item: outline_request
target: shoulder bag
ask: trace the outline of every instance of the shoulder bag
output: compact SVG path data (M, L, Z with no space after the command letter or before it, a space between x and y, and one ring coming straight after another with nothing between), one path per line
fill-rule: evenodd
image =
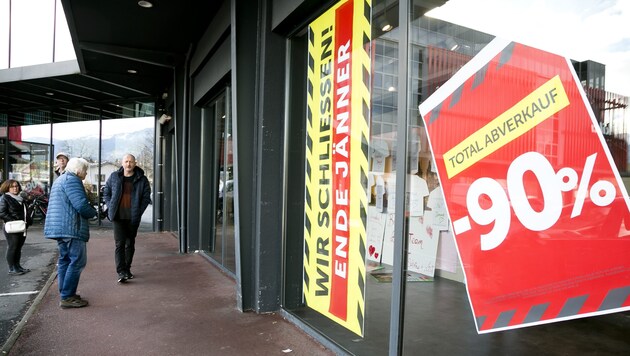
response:
M4 227L5 231L8 233L21 233L25 232L26 228L26 221L24 220L17 220L13 221L5 222ZM26 218L26 207L24 204L25 216L25 220Z

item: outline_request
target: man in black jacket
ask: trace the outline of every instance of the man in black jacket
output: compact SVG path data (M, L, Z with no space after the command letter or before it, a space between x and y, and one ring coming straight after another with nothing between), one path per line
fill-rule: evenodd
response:
M108 219L112 221L114 230L116 271L118 275L118 282L122 283L135 277L130 270L135 250L135 240L142 215L151 202L151 191L149 182L142 169L136 166L136 158L130 154L125 154L122 160L122 167L117 171L112 173L106 182L103 192L104 201L107 206Z

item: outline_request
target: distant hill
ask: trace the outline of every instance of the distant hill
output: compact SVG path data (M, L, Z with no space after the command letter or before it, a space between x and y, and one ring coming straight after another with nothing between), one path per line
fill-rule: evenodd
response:
M102 152L101 161L114 161L121 158L126 153L131 153L137 156L142 151L143 147L148 146L153 150L153 136L154 132L152 128L148 128L138 131L124 133L102 138ZM53 139L54 152L65 152L74 157L79 156L95 161L98 160L98 145L99 141L97 135L64 140ZM46 142L47 138L42 138L34 137L28 140L31 142Z

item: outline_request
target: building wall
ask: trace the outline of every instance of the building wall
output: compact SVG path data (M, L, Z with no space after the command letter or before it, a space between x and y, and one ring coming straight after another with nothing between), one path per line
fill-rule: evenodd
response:
M181 252L191 252L205 247L209 225L206 205L213 203L204 189L210 179L210 173L201 167L212 159L202 147L208 133L204 129L204 120L212 120L204 112L212 99L228 87L231 104L231 114L236 123L235 141L235 222L238 228L235 242L236 264L235 275L237 308L261 313L303 307L302 279L302 265L304 198L304 99L302 95L290 95L295 92L302 94L305 87L305 76L292 76L287 73L306 73L306 36L300 32L306 23L333 2L316 3L312 1L265 1L249 2L226 0L219 14L210 20L207 29L186 60L178 69L171 102L179 109L173 122L164 126L166 184L165 229L179 233ZM434 75L417 79L428 79L420 88L442 85L470 56L432 47L427 43L422 43L428 50L425 70ZM381 285L371 291L375 301L369 306L387 316L377 321L371 318L371 330L381 331L379 346L387 345L389 308L392 303L391 290ZM465 297L463 284L447 284L458 289L454 294L457 299ZM437 61L443 54L455 62ZM426 98L432 91L427 89L418 93ZM473 344L477 342L476 335L467 335ZM346 337L347 345L356 344L352 338ZM463 275L459 272L452 279L461 280Z
M95 186L99 185L98 174L99 176L99 166L95 164L94 165L90 165L88 169L86 181L87 181ZM119 167L111 163L103 163L100 168L101 172L100 173L104 178L100 183L102 186L104 183L108 179L112 172L116 171Z
M271 3L263 1L256 2L225 1L218 14L210 19L207 29L186 60L176 71L176 85L170 89L169 104L185 108L176 113L175 121L164 126L166 162L172 156L164 187L173 187L165 192L165 229L178 232L180 239L180 248L184 253L204 248L204 239L208 229L208 217L200 214L211 200L201 195L203 185L208 183L209 177L201 175L200 162L212 159L201 151L203 108L229 84L232 117L236 122L235 180L237 187L235 196L238 231L236 246L236 259L237 303L241 309L265 312L278 310L280 306L283 226L283 175L285 135L284 102L286 37L272 31L272 27L299 12L324 6L313 1Z

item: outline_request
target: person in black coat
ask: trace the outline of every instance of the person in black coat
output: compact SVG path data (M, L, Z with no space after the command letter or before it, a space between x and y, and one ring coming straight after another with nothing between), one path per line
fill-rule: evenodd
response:
M3 182L0 186L0 192L2 195L0 198L0 218L5 222L20 220L25 220L27 228L31 225L32 221L30 216L27 212L26 203L20 194L21 190L21 185L16 180L10 179ZM8 245L7 249L6 258L9 268L9 275L20 275L29 272L30 270L22 267L20 263L22 248L25 242L27 233L26 231L17 233L8 233L3 229Z
M63 152L59 152L56 156L56 162L55 167L56 167L54 171L55 175L54 179L55 179L65 172L63 171L65 171L68 161L69 162L69 155Z
M140 223L142 215L151 202L151 191L149 181L141 168L136 166L136 158L130 154L125 154L122 160L122 167L110 175L104 187L103 192L104 201L107 206L108 218L113 224L114 231L116 271L118 275L118 282L122 283L135 277L130 271L135 249L135 240Z

